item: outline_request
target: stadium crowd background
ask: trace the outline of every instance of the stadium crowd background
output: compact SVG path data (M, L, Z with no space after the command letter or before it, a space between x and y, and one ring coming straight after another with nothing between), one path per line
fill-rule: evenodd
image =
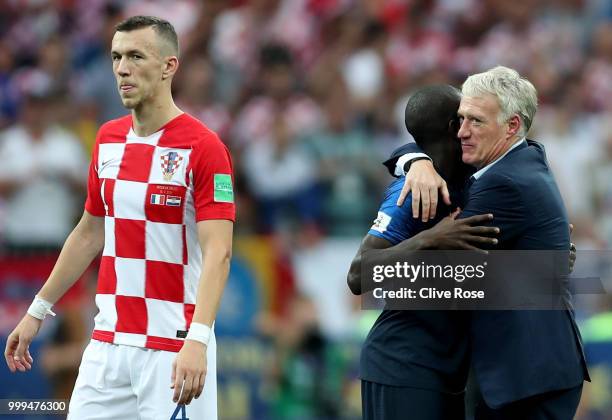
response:
M540 105L530 137L543 142L575 227L573 238L580 250L609 250L612 242L612 2L608 0L145 0L3 0L0 6L0 345L18 321L52 265L58 250L83 209L88 161L98 125L126 113L120 102L110 64L109 47L115 24L130 14L160 15L174 24L181 39L181 67L174 84L177 104L216 131L233 152L238 210L234 262L216 328L219 340L219 399L221 418L358 418L360 405L357 366L360 343L377 314L359 309L359 300L351 297L344 279L349 263L376 213L381 192L390 179L380 162L391 150L409 139L402 122L405 98L416 85L445 82L460 86L467 75L499 64L514 67L533 82L539 91ZM69 397L84 343L88 340L94 313L95 271L93 267L58 306L58 317L47 322L34 346L35 371L26 375L12 375L0 367L0 397ZM595 382L586 387L578 419L612 419L612 299L608 296L595 297L579 315Z

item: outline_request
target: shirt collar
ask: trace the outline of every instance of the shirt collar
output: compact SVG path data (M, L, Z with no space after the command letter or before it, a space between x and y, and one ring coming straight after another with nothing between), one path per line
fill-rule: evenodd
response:
M520 145L526 142L526 138L524 136L523 138L515 143L501 156L494 161L490 163L484 167L480 169L472 175L476 180L480 177L489 169L495 164L505 157L508 153Z

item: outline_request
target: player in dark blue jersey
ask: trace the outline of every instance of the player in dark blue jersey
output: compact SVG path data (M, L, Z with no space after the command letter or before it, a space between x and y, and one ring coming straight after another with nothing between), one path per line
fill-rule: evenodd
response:
M405 311L383 310L365 341L361 356L362 402L364 420L412 419L417 420L464 420L464 393L469 365L467 324L469 313L458 311ZM440 199L435 219L426 222L413 218L412 209L408 204L398 208L396 204L404 183L403 176L390 184L373 225L364 239L351 267L348 277L349 288L357 295L371 288L361 282L361 254L367 250L393 247L397 249L414 250L438 247L449 249L475 249L478 245L495 243L496 228L474 225L490 220L491 215L480 215L458 221L449 213L453 207L445 206ZM410 97L406 109L406 126L421 148L436 162L437 170L448 183L453 206L461 205L462 188L473 170L462 163L460 145L456 138L458 108L461 93L450 85L422 87Z

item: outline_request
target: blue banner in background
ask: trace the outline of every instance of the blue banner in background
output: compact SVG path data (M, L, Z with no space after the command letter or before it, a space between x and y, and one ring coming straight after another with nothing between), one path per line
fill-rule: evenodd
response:
M245 261L238 257L234 257L231 264L230 272L215 324L215 331L217 339L217 364L219 413L223 413L223 418L232 419L269 419L267 408L269 404L265 401L266 393L262 391L264 370L267 365L271 349L257 335L255 320L263 307L261 285Z

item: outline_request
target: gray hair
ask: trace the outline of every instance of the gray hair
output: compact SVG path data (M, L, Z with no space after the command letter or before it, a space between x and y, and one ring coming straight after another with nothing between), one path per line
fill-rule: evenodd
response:
M462 95L470 97L480 96L484 94L492 94L497 98L500 108L500 113L498 119L498 123L503 123L510 119L513 115L518 115L521 120L521 128L518 134L522 137L526 135L532 124L537 108L537 91L531 82L526 79L521 77L517 71L500 65L485 72L469 76L462 86Z

